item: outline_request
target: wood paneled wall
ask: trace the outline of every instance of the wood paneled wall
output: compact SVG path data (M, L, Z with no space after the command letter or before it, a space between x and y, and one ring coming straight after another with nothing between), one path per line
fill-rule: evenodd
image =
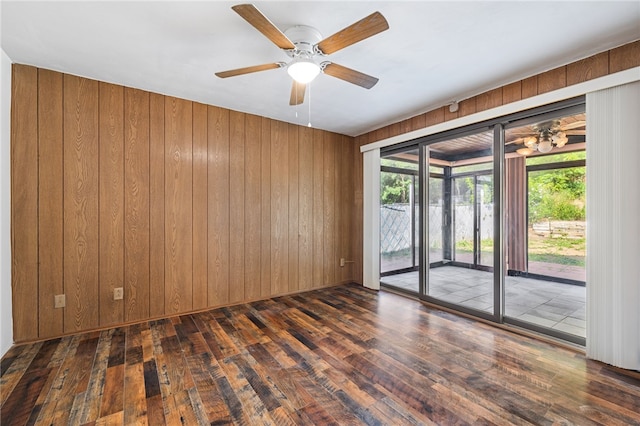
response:
M12 224L14 341L20 342L264 298L352 281L352 263L340 268L339 258L352 259L353 140L349 137L202 104L23 65L14 65L12 95ZM66 307L54 309L54 295L66 294ZM124 287L124 300L113 300L113 289Z
M381 140L424 128L440 123L517 101L624 70L640 66L640 41L636 41L611 50L600 53L590 57L478 95L460 102L458 112L451 113L446 105L436 109L355 137L353 146L355 163L353 168L354 192L352 227L354 234L354 273L353 278L355 282L362 283L362 235L363 231L362 206L363 185L362 178L362 155L359 150L361 146Z

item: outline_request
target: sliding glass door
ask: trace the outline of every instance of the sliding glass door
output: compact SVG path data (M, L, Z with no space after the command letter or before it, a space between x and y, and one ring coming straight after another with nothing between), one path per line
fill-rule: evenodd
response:
M493 321L508 323L578 343L584 344L585 328L585 298L584 249L586 242L584 217L585 195L586 120L583 100L576 99L552 106L424 138L401 148L389 149L381 154L381 192L380 227L381 284L415 294L427 301Z

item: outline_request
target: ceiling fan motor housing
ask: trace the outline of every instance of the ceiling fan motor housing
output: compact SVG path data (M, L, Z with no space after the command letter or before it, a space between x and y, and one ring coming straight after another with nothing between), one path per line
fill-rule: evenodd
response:
M309 58L321 52L314 51L314 46L323 39L321 33L316 29L309 26L299 25L297 26L291 27L284 32L287 37L296 47L296 49L292 51L286 51L290 57L295 57L301 54L306 54Z

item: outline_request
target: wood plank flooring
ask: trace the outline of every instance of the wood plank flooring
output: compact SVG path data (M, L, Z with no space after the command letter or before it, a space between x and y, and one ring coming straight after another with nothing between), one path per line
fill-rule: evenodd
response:
M619 425L640 424L640 380L585 358L581 354L428 307L416 301L386 292L372 292L354 284L261 301L14 347L1 359L1 425L47 424L58 425L147 424L151 425L294 424L448 425L453 424L536 424Z

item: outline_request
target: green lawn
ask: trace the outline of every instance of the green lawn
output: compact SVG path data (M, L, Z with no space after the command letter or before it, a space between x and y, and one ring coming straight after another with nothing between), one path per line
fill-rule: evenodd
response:
M565 265L578 266L585 267L586 239L556 238L543 237L530 232L529 235L529 260L533 261ZM456 241L456 251L462 253L473 253L473 241L469 240ZM394 252L382 254L386 257L392 259L407 257L411 257L411 249L407 249ZM483 239L481 242L481 248L483 253L493 253L493 239Z
M586 239L554 238L547 238L529 234L529 260L533 261L585 267L585 259ZM473 253L473 242L469 240L456 241L456 252ZM483 253L489 253L493 252L493 239L485 239L481 241L481 248Z

